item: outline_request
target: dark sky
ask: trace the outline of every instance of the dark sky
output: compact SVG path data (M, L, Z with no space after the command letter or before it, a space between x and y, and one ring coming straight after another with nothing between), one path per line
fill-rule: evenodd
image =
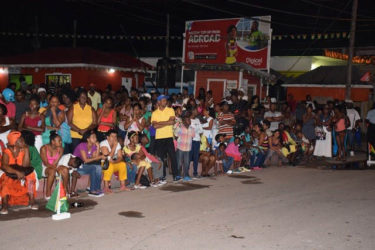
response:
M111 0L91 1L87 0L47 1L36 0L18 1L2 1L2 9L0 33L0 55L8 55L32 51L38 48L72 46L72 39L58 36L34 38L25 36L26 32L31 34L37 31L41 34L73 34L73 21L77 20L77 34L86 35L105 35L152 36L164 36L166 32L166 13L170 13L170 32L172 36L180 36L184 31L185 20L226 18L233 17L268 15L272 16L272 27L274 35L287 35L289 38L272 41L272 55L281 55L320 54L323 48L339 48L348 46L348 39L296 40L290 39L291 34L299 34L348 32L350 28L350 22L352 2L345 0L280 0L276 1L260 0L164 0ZM132 39L128 40L84 38L79 38L76 46L94 48L106 51L119 51L140 56L163 56L165 52L165 41L160 39L142 40ZM375 14L375 0L359 0L358 21L358 31L356 35L356 46L374 46ZM175 39L170 42L171 56L181 56L182 50L182 40ZM24 32L23 36L12 34Z

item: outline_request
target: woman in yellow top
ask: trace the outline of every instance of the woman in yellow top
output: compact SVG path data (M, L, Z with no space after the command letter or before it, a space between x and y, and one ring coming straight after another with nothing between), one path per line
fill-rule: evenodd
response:
M122 149L127 157L131 158L132 155L136 153L139 154L141 160L140 160L138 165L137 166L138 169L137 174L138 174L137 179L136 179L134 188L137 189L144 188L144 187L140 185L140 181L141 177L145 170L147 170L150 182L153 182L153 175L150 161L146 161L146 156L142 150L142 148L140 144L139 143L139 137L137 132L133 131L132 131L128 133L129 144Z
M84 133L89 130L94 129L97 125L97 116L95 111L87 102L88 98L86 90L80 90L78 97L78 102L73 105L69 110L67 114L68 123L71 128L72 145L71 147L73 151L80 142Z
M235 25L230 25L227 30L227 36L228 34L226 45L226 59L225 63L228 64L232 64L236 63L236 58L238 54L237 44L236 39L237 33L237 29Z

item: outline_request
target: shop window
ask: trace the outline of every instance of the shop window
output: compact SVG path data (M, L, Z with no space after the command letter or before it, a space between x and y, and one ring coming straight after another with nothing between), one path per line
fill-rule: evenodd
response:
M71 84L71 74L65 74L55 73L53 74L46 74L46 84L48 85L53 84L62 85Z
M9 83L15 83L16 85L16 89L20 89L21 87L21 85L31 85L32 83L32 75L20 74L9 74Z

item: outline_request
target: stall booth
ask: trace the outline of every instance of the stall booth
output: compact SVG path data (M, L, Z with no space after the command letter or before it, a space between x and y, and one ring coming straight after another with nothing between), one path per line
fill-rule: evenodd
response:
M145 63L124 53L109 53L87 48L52 48L35 51L31 53L0 58L0 89L4 89L11 81L19 85L20 81L24 81L28 84L39 84L44 83L48 85L52 83L60 85L70 84L73 88L82 86L88 87L89 83L95 83L98 89L104 90L108 84L112 85L112 90L118 90L123 86L129 88L134 87L138 88L142 86L147 71L152 70L152 66Z

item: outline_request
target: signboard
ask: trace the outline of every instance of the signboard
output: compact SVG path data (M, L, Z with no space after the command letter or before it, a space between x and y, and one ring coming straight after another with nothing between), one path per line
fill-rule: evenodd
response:
M259 69L268 69L270 46L271 28L270 26L271 16L259 16L261 17L243 18L237 18L212 20L186 21L184 57L185 63L227 64L244 63L248 64L253 67Z

